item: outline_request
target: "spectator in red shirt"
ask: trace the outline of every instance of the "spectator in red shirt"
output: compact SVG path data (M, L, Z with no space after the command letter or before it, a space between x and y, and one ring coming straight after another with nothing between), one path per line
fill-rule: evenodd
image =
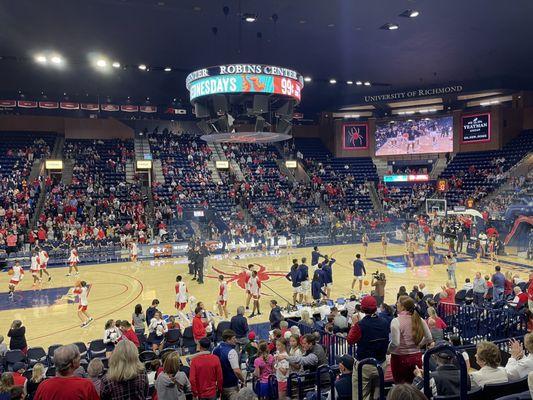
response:
M197 344L197 349L199 352L199 340L207 336L206 328L209 324L203 317L203 309L198 305L195 310L195 317L193 318L192 325L193 335L194 339Z
M529 281L527 290L528 298L528 305L530 310L533 310L533 274L532 272L529 276Z
M201 351L195 355L190 364L190 381L194 398L203 399L211 399L217 397L217 391L222 394L223 382L222 370L220 360L218 357L210 353L209 350L211 343L208 338L203 338L199 340L198 346Z
M27 378L23 376L24 373L26 369L26 365L22 362L18 362L13 365L13 374L14 386L18 386L25 387L26 382Z
M99 400L99 396L90 380L74 376L74 371L80 367L80 355L78 347L72 343L72 345L62 346L55 350L53 360L56 370L57 376L46 380L40 384L35 396L34 400Z
M528 294L522 292L521 288L517 286L513 289L514 293L514 297L513 300L508 303L513 307L516 307L517 310L521 308L523 306L528 302Z
M122 320L120 324L120 329L122 333L122 338L120 339L125 338L129 340L134 343L137 348L139 348L140 344L139 340L137 336L132 328L131 323L126 320Z
M451 304L455 304L455 296L456 292L454 288L452 287L451 286L451 282L447 281L445 286L442 286L442 290L443 290L440 295L440 302L442 303Z

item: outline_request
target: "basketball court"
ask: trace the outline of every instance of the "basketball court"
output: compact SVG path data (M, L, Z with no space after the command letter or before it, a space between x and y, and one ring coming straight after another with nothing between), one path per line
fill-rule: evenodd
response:
M159 309L165 314L175 314L174 293L175 277L179 274L183 276L191 296L204 303L207 309L216 312L216 303L218 292L218 276L222 273L229 284L228 313L235 316L237 306L245 304L244 282L246 265L254 263L262 282L261 310L263 315L248 320L250 324L268 321L269 300L274 299L284 308L292 297L292 288L284 276L289 269L293 258L307 257L309 265L312 248L299 248L288 250L282 249L280 257L241 253L236 260L234 254L227 256L213 256L209 261L204 285L200 285L190 279L186 258L154 261L149 260L136 264L130 262L89 265L80 265L80 277L67 277L68 267L51 268L52 280L43 284L41 290L33 290L29 270L17 290L13 301L9 300L7 293L8 273L2 274L2 284L6 288L0 295L0 330L5 336L13 319L20 319L26 327L28 345L45 347L55 343L87 342L102 337L105 323L108 319L131 319L134 306L139 302L146 309L155 297L160 301ZM367 281L371 281L371 274L377 270L386 274L387 282L385 302L395 303L398 286L405 285L409 291L412 286L424 281L431 293L436 293L447 279L446 268L441 262L432 268L421 246L415 258L416 267L412 270L406 266L404 244L388 244L388 257L383 257L381 243L370 243L365 261L367 272ZM332 299L350 296L353 270L352 263L356 252L362 252L362 245L353 245L320 246L321 253L329 255L337 260L333 267L333 281ZM71 294L76 280L85 280L90 286L88 311L95 320L87 327L81 328L76 312L77 308L76 298ZM480 264L469 256L460 254L458 258L457 277L459 289L467 277L472 278L478 270L484 275L493 272L495 265L486 260ZM513 257L503 257L499 263L504 273L509 270L526 280L533 262ZM369 285L364 288L368 293ZM442 258L436 257L436 262Z

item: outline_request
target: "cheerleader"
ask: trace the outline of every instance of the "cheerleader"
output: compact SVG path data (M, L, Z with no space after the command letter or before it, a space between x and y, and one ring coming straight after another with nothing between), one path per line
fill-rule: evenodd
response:
M115 324L115 320L111 319L106 322L104 334L103 338L103 342L106 346L106 358L109 358L111 355L122 334L119 328Z
M367 258L366 257L368 248L369 239L368 236L365 231L362 235L361 239L363 248L363 257Z
M38 283L42 282L42 279L39 277L40 263L39 259L38 254L36 251L32 251L30 269L33 279L33 285L31 286L35 287Z
M138 260L138 247L136 242L134 241L133 240L130 244L130 258L132 262L137 262Z
M245 277L245 281L246 299L246 310L249 310L249 305L252 297L249 284L250 280L251 279L253 270L251 269L255 266L253 264L249 264L248 266L248 270L245 271L246 275Z
M411 269L414 269L414 263L415 253L415 249L416 249L414 240L408 242L407 251L407 258L408 264Z
M183 282L181 274L176 277L175 293L176 293L175 307L178 311L182 311L186 307L188 298L188 290L186 284Z
M42 281L43 273L47 275L48 277L48 282L52 279L51 275L50 275L47 270L47 266L49 259L49 255L44 249L39 251L38 258L39 262L40 278Z
M70 251L70 255L68 260L69 264L69 270L68 274L65 275L70 277L73 269L76 271L74 275L79 275L79 271L77 266L79 262L79 258L77 249L74 246Z
M82 321L81 328L86 327L89 323L93 321L93 318L87 313L88 303L88 289L86 281L80 281L76 286L72 292L77 295L79 299L78 312L77 310L78 318Z
M9 272L9 274L11 277L9 283L9 299L13 299L16 286L18 285L23 278L24 274L24 270L21 265L19 261L16 261L12 268Z
M256 315L261 315L259 303L261 286L261 281L257 275L257 271L252 271L252 275L249 281L249 288L251 296L253 300L253 305L252 314L248 318L252 318Z
M387 251L388 239L386 235L387 234L383 234L381 238L382 252L384 257L387 257Z
M152 351L157 352L161 350L163 345L163 341L168 330L167 324L165 322L162 318L162 315L160 311L156 312L149 325L148 329L150 333L148 339L149 342L152 343Z
M223 275L219 275L218 280L219 278L219 285L218 306L219 314L220 316L224 316L224 318L228 319L227 305L228 289L227 283L224 281L224 277Z
M489 242L488 250L489 250L490 261L493 262L495 261L498 262L498 260L496 256L496 246L497 248L496 238L494 237L492 237Z

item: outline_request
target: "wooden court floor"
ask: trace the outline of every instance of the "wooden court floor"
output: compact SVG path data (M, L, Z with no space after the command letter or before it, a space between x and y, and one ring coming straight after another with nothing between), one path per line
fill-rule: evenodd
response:
M179 274L184 277L190 294L204 303L207 309L215 311L218 292L218 275L224 274L229 283L228 309L230 316L235 314L237 306L245 303L244 278L244 268L250 263L255 264L263 283L261 303L262 316L251 319L249 323L268 321L269 299L276 299L284 307L292 296L291 284L284 277L290 266L292 258L307 257L309 265L311 256L311 247L288 250L282 249L279 256L260 254L241 254L239 258L214 256L210 259L204 286L191 281L185 259L169 259L157 261L145 261L135 264L130 262L110 264L81 265L79 277L65 277L68 268L50 268L53 280L43 284L41 290L33 290L31 275L26 270L26 276L17 289L14 300L7 298L8 273L2 274L2 284L4 289L0 294L0 333L5 336L13 320L20 319L26 327L29 346L48 346L56 343L87 342L102 337L107 319L131 319L134 306L139 303L146 309L154 298L159 299L161 312L169 314L174 313L174 293L175 277ZM430 268L421 248L417 253L415 270L406 268L403 256L405 251L404 245L389 244L388 257L384 259L380 243L371 243L365 261L369 282L371 273L377 270L387 275L386 302L394 303L399 285L404 285L409 289L423 281L432 292L437 292L447 279L446 268L442 263ZM352 262L357 251L362 253L361 245L320 246L321 253L329 255L337 260L333 267L334 286L332 292L332 298L349 296L353 274ZM71 295L72 288L78 279L87 281L90 287L88 312L96 319L88 327L82 328L76 314L77 306ZM495 265L487 261L479 263L467 256L460 255L456 274L460 288L466 277L472 278L477 270L487 275L493 271ZM500 262L503 272L510 270L526 280L533 262L505 256ZM369 292L369 286L364 286L363 291Z

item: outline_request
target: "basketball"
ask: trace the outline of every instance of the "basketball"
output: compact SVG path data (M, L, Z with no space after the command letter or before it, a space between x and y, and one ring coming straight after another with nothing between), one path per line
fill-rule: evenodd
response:
M13 274L14 276L14 272L11 268L8 272L8 275L12 276Z
M363 284L366 286L369 285L369 281L368 280L364 280Z

